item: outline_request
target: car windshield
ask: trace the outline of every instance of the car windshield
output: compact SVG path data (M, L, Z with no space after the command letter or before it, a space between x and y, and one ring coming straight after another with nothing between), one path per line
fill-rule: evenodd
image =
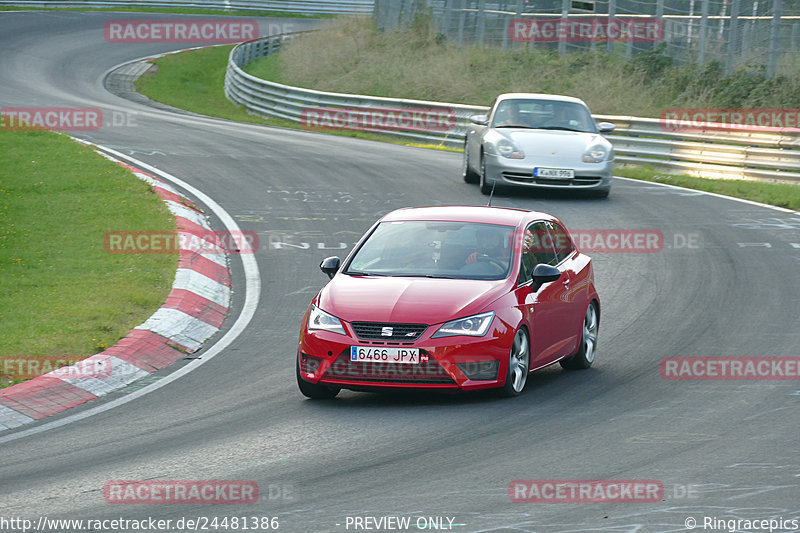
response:
M512 253L511 246L514 226L450 221L395 221L381 223L360 247L343 273L356 276L392 276L490 280L506 279L510 271Z
M588 109L581 103L549 100L529 99L502 100L497 106L492 119L492 126L496 128L519 128L572 131L596 133L597 131L595 123Z

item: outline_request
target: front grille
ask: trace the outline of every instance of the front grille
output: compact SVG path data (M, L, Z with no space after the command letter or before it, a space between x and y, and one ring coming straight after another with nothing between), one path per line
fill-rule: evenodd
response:
M512 181L526 182L530 183L533 179L532 172L524 172L506 171L502 171L502 176L506 179Z
M576 176L573 181L573 185L580 186L587 186L599 184L603 179L599 177L578 177Z
M357 336L363 340L370 340L393 341L410 342L415 340L427 329L427 325L423 324L393 323L369 322L352 322L351 324Z
M603 178L597 177L583 177L577 176L571 179L545 178L534 178L531 172L502 171L502 176L509 181L542 185L559 186L566 186L586 187L599 184Z
M430 356L427 361L416 364L401 364L370 362L354 362L350 360L350 350L346 348L337 358L321 379L326 380L339 380L372 383L393 383L434 384L455 385L454 381L439 363ZM429 356L427 352L421 349L420 354L424 356Z

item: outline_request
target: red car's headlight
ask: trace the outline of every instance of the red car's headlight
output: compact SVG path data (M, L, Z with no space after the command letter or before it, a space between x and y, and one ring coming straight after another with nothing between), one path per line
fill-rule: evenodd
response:
M313 305L312 304L309 314L308 322L307 326L309 330L323 330L346 335L346 333L342 323L339 319Z
M455 320L444 323L432 337L433 338L445 337L461 335L474 336L484 336L487 332L495 315L493 311Z

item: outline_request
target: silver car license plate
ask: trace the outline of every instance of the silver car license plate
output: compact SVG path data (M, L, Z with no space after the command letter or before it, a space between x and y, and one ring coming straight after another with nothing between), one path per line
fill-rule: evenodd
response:
M535 167L533 173L534 177L550 178L565 179L569 179L574 178L574 169L561 169L545 168Z

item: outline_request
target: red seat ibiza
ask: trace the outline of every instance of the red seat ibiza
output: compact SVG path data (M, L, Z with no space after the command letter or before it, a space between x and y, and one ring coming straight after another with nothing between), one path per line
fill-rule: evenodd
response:
M302 393L309 398L332 398L342 389L363 390L402 388L468 390L495 388L506 396L520 395L530 372L557 362L566 368L582 369L590 367L596 354L600 309L590 258L576 249L562 222L548 214L507 208L450 206L400 209L389 213L372 226L344 261L336 257L325 258L320 267L332 280L316 295L303 319L296 364L297 382Z

